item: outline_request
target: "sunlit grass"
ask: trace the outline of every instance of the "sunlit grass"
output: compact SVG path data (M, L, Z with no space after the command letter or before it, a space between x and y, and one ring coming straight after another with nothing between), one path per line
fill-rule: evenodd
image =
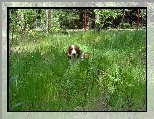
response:
M146 110L146 31L103 31L99 34L87 31L87 32L63 34L51 34L47 35L42 33L29 34L19 39L10 40L11 46L11 51L9 61L9 77L10 81L9 104L9 109L15 111L61 111L86 110L119 111L133 111ZM91 57L89 59L82 61L78 64L70 65L70 64L65 54L67 47L71 44L78 44L82 50L92 53Z

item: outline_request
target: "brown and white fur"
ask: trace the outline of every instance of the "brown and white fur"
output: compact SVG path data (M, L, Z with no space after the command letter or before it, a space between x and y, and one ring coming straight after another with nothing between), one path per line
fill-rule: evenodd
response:
M90 54L91 53L85 53L80 50L79 46L75 45L70 45L67 50L66 53L67 58L68 56L68 60L69 58L71 62L73 62L79 59L83 60L87 58L89 58Z

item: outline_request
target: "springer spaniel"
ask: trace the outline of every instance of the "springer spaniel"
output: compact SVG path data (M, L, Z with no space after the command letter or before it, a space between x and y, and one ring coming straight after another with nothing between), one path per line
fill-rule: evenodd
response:
M89 58L90 54L91 53L85 53L80 50L79 46L75 45L70 45L67 50L66 54L69 60L70 58L71 62L76 61L74 60L81 59L82 60L86 58Z

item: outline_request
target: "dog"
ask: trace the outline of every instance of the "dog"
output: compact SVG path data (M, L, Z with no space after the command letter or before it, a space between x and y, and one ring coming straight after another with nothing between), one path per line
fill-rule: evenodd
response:
M89 55L90 57L91 53L85 53L80 50L79 46L75 45L71 45L67 48L66 55L70 61L71 63L76 61L79 60L83 60L89 58Z

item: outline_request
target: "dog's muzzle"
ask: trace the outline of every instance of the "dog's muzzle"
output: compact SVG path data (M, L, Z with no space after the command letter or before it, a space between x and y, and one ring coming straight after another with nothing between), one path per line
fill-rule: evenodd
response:
M74 53L73 52L72 57L76 58L74 57L77 57L77 55L78 54Z

